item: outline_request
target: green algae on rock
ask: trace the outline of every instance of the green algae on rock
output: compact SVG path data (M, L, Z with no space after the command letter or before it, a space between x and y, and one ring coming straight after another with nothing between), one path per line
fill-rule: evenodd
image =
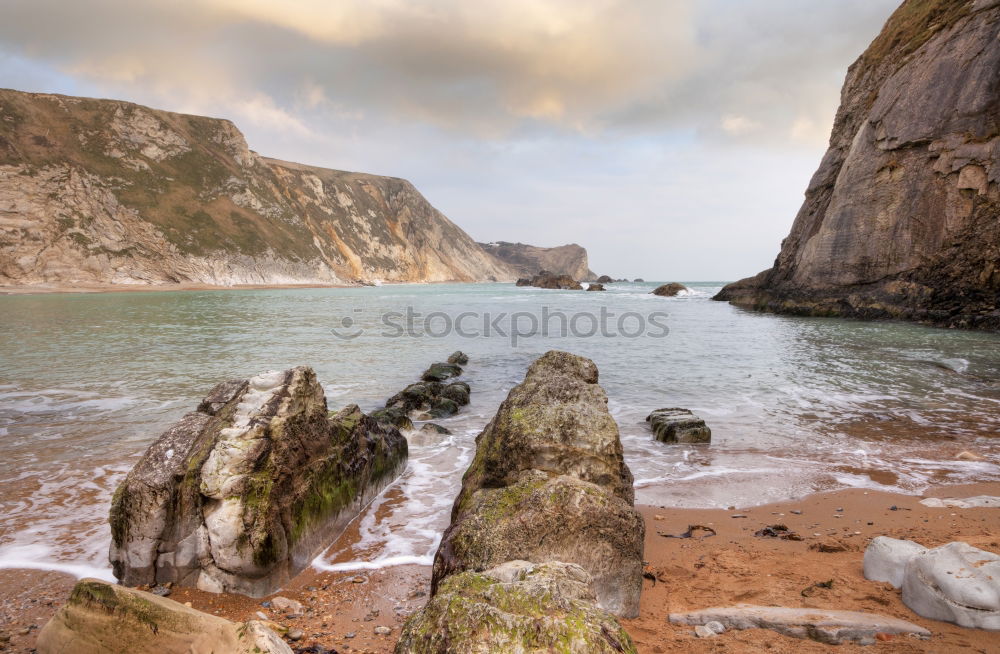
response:
M526 561L510 561L482 572L465 572L447 578L424 609L413 616L405 623L395 649L395 654L486 654L496 652L520 652L526 654L635 654L633 642L612 614L597 608L589 574L578 565L559 562L532 564Z
M163 597L94 579L83 579L76 584L68 600L40 631L36 650L40 654L61 654L65 652L77 654L291 654L291 649L272 631L258 621L238 623L204 613Z
M251 379L226 382L216 387L194 412L181 419L149 448L114 494L110 516L112 539L110 558L117 578L130 585L174 582L216 592L228 591L257 596L267 595L296 574L354 518L367 503L402 471L407 457L407 443L398 430L366 416L353 404L330 416L324 394L311 368L299 367L285 371L264 373Z

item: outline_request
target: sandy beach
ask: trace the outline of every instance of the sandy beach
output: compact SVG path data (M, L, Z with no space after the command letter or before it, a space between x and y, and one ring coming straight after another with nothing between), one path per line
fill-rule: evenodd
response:
M913 614L900 600L900 592L888 584L868 581L862 575L862 556L868 541L880 535L911 539L931 547L959 539L987 551L1000 552L1000 514L997 509L928 508L919 503L921 497L854 489L812 495L799 501L728 510L673 509L665 506L639 506L646 523L645 558L649 562L639 618L622 621L641 653L692 652L821 652L833 646L791 638L762 630L731 631L711 639L696 638L691 627L669 624L668 613L744 603L761 605L866 611L905 619L929 629L934 636L928 641L897 637L867 649L851 645L837 646L836 651L937 652L1000 652L996 634L926 619ZM374 571L335 573L306 570L278 595L301 602L305 608L300 618L273 611L258 600L236 595L217 595L186 588L175 588L170 597L207 612L239 621L264 617L303 636L291 646L307 652L391 653L405 618L424 604L430 581L429 566L397 566ZM38 631L66 598L75 580L66 575L42 571L0 570L0 625L8 652L31 653ZM936 488L925 496L963 497L1000 494L1000 482ZM757 537L754 531L780 523L803 538L799 541ZM675 538L696 524L715 531L696 530L692 538ZM389 635L376 635L376 627L390 627ZM341 538L356 538L354 525ZM813 585L833 581L828 588Z

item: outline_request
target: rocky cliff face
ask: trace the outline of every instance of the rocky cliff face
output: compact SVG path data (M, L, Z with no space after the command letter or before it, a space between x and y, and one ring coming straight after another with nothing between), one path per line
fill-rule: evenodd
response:
M596 278L596 274L589 269L588 257L586 249L576 244L545 248L519 243L499 242L478 244L486 251L514 269L518 277L531 277L544 270L560 275L567 275L576 280L591 280Z
M888 21L881 34L849 70L829 148L807 190L805 201L772 269L725 287L716 298L752 308L804 314L904 318L944 325L1000 330L1000 0L906 0Z
M155 110L125 102L0 90L0 284L153 284L179 282L216 284L347 283L358 280L413 281L514 280L517 272L482 250L468 235L430 205L410 183L401 179L330 170L263 158L250 150L243 136L230 121Z

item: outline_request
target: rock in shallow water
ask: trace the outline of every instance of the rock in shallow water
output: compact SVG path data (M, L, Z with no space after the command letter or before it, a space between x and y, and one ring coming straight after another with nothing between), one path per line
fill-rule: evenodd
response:
M653 411L646 419L654 433L656 439L662 442L691 443L706 443L711 441L711 430L707 426L705 421L687 409L677 408L665 408Z
M597 383L598 371L592 360L553 350L536 360L529 369L524 381L510 392L497 413L477 439L476 455L463 479L463 487L453 509L453 518L435 557L432 590L436 590L447 576L466 570L482 570L519 558L539 563L556 560L579 564L592 575L599 606L618 615L637 616L641 582L644 523L633 507L632 475L624 461L617 426L607 409L607 397Z
M291 654L291 649L272 631L259 622L236 623L192 609L172 600L94 579L82 579L74 588L69 599L39 633L37 648L39 654L231 654Z
M706 625L715 621L728 629L741 629L759 628L770 629L785 635L800 638L806 638L829 644L837 645L848 642L866 645L875 644L877 634L912 634L924 638L930 637L930 632L920 626L892 617L860 612L819 609L808 609L738 605L733 607L721 607L683 613L670 613L669 618L670 623L692 625Z
M680 292L689 290L684 285L677 283L668 283L660 286L653 290L651 293L658 296L671 297L678 295Z
M214 592L230 591L258 596L267 595L302 569L367 503L402 471L407 457L406 441L396 429L376 422L352 405L330 417L325 397L312 369L301 367L219 384L194 412L185 416L151 446L115 492L110 517L112 532L111 560L116 576L128 586L172 582Z
M510 561L483 572L464 572L447 578L425 608L413 616L404 624L395 654L487 654L498 652L589 654L634 654L636 650L630 638L613 616L596 607L588 573L577 565L558 562L535 564L524 561Z

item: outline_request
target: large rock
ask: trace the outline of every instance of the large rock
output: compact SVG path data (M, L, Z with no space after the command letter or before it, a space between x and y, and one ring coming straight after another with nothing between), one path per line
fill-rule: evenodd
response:
M993 0L906 0L887 22L880 35L849 69L828 149L806 191L805 200L771 269L725 287L715 298L746 307L791 313L872 318L895 317L947 325L1000 330L1000 102L1000 4Z
M688 290L684 285L675 282L671 282L657 287L651 293L658 296L671 297L678 295L680 292Z
M291 650L275 633L259 622L236 623L192 609L172 600L94 579L84 579L76 584L66 604L61 607L39 633L36 650L40 654L290 654Z
M376 422L352 405L331 416L321 387L310 367L300 367L219 384L194 412L188 414L153 443L114 494L110 518L112 533L110 559L117 577L128 586L172 582L214 592L230 591L259 596L271 593L308 564L368 502L402 471L407 457L406 441L396 429Z
M404 624L395 654L491 654L501 652L536 654L559 652L567 654L627 654L637 652L632 641L613 616L595 606L589 575L577 565L555 562L536 565L523 561L512 561L480 573L467 572L449 577L424 609L413 616Z
M922 499L919 504L932 508L1000 508L1000 497L983 495L965 498L937 498L935 497Z
M582 290L582 285L571 276L563 274L557 274L543 270L528 280L526 285L519 279L517 283L518 286L530 286L547 289L576 290Z
M955 623L970 628L1000 630L1000 556L960 542L953 542L915 555L906 562L902 585L902 600L914 612L924 617Z
M902 585L907 562L916 555L925 552L927 548L912 541L895 539L883 536L879 536L872 540L864 552L863 571L865 578L874 581L890 582L896 589Z
M638 613L644 528L642 519L633 507L632 476L624 462L617 426L607 410L607 397L598 384L598 370L591 360L555 350L533 362L523 382L513 389L477 440L477 452L463 479L463 486L453 509L452 520L435 557L432 590L436 590L447 576L463 570L483 570L517 558L540 563L554 559L580 565L594 577L596 594L602 608L619 615L634 616Z
M896 618L874 614L850 611L737 605L733 607L712 608L685 613L671 613L668 619L674 624L705 625L711 622L718 622L728 629L744 629L757 628L770 629L787 636L814 640L833 645L851 642L863 645L875 644L878 633L893 635L910 634L923 638L930 638L930 632L919 626Z
M686 409L676 408L655 409L646 419L658 441L672 443L708 443L711 439L711 431L703 419Z

